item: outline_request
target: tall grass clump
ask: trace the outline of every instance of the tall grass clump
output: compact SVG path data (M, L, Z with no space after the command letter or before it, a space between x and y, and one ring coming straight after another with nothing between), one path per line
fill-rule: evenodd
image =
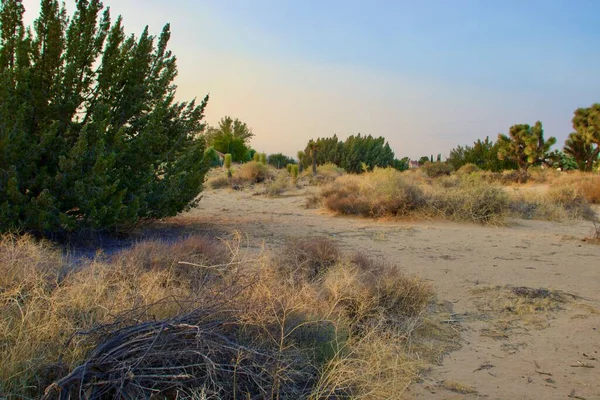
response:
M273 168L263 163L254 161L250 161L239 166L236 170L233 177L236 182L240 184L245 184L243 183L251 184L260 183L266 180L274 177L274 173Z
M2 236L0 240L0 391L6 397L55 399L71 397L100 398L307 398L396 398L416 379L424 361L410 350L420 335L415 328L428 318L433 293L428 283L403 274L397 267L362 256L347 257L331 239L305 238L289 242L281 251L256 255L241 248L239 235L222 242L195 235L176 242L147 241L109 257L98 257L74 268L65 263L59 250L29 237Z
M390 168L377 168L372 172L366 173L359 176L350 175L339 178L322 192L323 203L331 210L344 214L352 214L377 217L386 216L404 216L421 207L425 200L422 190L415 184L408 181L397 170Z

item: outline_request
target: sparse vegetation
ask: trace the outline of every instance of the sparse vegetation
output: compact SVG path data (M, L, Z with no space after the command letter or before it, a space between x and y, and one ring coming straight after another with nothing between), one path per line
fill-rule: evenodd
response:
M223 243L197 235L171 244L160 241L144 242L110 257L100 257L74 268L64 262L58 250L27 237L3 236L0 241L0 365L0 392L8 396L37 397L46 392L46 399L84 390L87 397L117 396L144 397L177 393L189 396L259 398L332 398L397 397L417 377L425 362L412 354L422 337L414 331L417 320L428 320L428 306L434 297L430 285L416 278L407 276L394 266L361 255L349 257L343 254L334 242L314 237L291 242L278 254L251 255L240 249L238 236Z
M502 223L507 216L513 215L520 218L560 220L571 219L594 219L595 215L583 193L575 187L558 187L550 189L547 193L539 193L535 191L516 191L510 192L501 186L491 185L485 180L486 175L475 172L467 175L434 179L430 181L419 181L419 177L389 169L376 169L372 172L358 176L342 176L322 190L318 199L312 199L311 204L321 202L328 209L343 214L351 214L376 217L393 216L436 217L457 221L469 221L494 225Z

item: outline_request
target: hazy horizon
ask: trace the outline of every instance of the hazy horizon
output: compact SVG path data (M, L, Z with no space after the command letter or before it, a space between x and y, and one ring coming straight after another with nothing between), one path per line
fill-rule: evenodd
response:
M508 1L500 3L470 1L387 2L331 1L324 4L317 1L215 1L104 0L114 17L123 15L126 32L138 34L148 24L152 34L159 34L164 24L170 21L172 32L170 47L178 59L179 76L176 81L179 100L200 99L210 92L207 121L214 126L224 114L241 119L254 129L252 148L269 153L282 152L293 157L309 139L337 134L342 139L357 133L386 137L398 158L442 153L445 157L452 148L504 132L513 124L543 122L546 136L556 136L560 148L570 131L573 110L600 101L600 78L596 68L600 59L600 32L595 21L600 5L593 1ZM37 16L39 0L25 0L28 21Z

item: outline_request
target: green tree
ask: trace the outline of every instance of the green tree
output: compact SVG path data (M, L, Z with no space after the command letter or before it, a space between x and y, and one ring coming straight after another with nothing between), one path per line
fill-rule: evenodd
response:
M498 158L502 160L509 160L515 162L521 172L526 173L530 166L543 163L549 164L548 159L548 154L551 146L556 143L556 138L550 136L546 141L544 137L542 124L539 120L534 126L523 124L513 125L509 130L509 135L499 134L498 137L499 147L498 154Z
M287 166L292 164L296 164L296 161L292 158L288 157L281 153L275 153L277 154L272 154L268 156L268 164L271 165L276 168L279 169L287 168Z
M238 119L233 119L228 116L224 116L219 122L217 127L208 127L205 135L207 143L215 148L219 152L232 154L233 162L242 162L250 160L254 154L250 154L249 141L254 135L251 129L243 122Z
M399 160L397 159L394 159L391 165L394 168L400 171L404 171L409 169L410 158L409 157L405 157Z
M600 158L600 103L596 103L589 107L585 108L580 108L575 111L572 121L575 132L570 134L564 146L564 152L570 156L574 157L579 167L583 171L591 171Z
M496 172L507 170L516 169L517 167L515 163L509 160L501 160L497 157L500 146L499 142L493 142L487 136L485 140L478 139L472 146L458 146L450 151L447 161L456 171L466 164L473 164L481 169Z
M421 166L425 164L426 163L430 162L430 157L428 156L423 156L419 158L418 162Z
M114 230L133 225L140 220L174 215L192 204L200 191L208 166L204 159L203 116L208 96L198 106L195 101L180 103L174 101L176 88L172 83L177 73L175 57L167 47L170 36L170 26L166 25L158 37L151 36L146 27L139 37L126 35L120 17L113 21L99 0L76 0L74 15L68 18L66 10L57 0L42 0L40 13L30 29L24 26L22 1L2 0L0 11L0 230L19 229L41 233L74 231L79 229Z

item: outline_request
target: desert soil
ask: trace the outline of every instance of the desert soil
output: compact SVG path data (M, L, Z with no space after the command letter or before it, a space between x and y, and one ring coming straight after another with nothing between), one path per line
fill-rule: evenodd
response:
M444 356L441 365L434 365L421 382L417 382L404 397L434 399L488 398L493 399L600 399L600 254L600 246L582 240L591 234L592 223L581 221L560 223L554 222L515 220L502 228L440 221L397 221L335 216L325 211L305 208L307 188L276 198L255 195L256 190L236 191L227 189L215 191L206 190L198 207L178 217L165 221L164 227L216 234L226 234L236 230L248 236L248 246L258 249L280 246L287 239L301 236L320 235L331 237L347 250L360 250L395 263L403 271L421 276L435 286L439 301L452 303L452 313L449 322L462 334L462 348ZM505 300L502 296L514 285L563 291L578 296L553 311L511 316L495 308Z

